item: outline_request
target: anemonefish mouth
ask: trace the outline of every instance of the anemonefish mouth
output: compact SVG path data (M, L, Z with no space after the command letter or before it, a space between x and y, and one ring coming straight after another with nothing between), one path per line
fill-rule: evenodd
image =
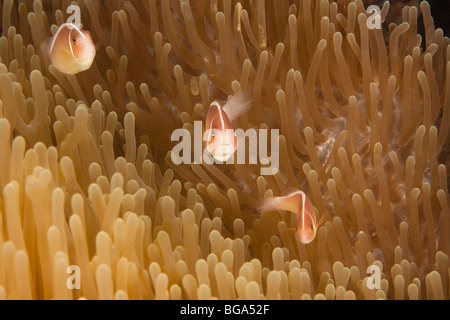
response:
M308 244L314 240L314 235L304 230L297 230L297 231L299 238L300 242L304 244Z

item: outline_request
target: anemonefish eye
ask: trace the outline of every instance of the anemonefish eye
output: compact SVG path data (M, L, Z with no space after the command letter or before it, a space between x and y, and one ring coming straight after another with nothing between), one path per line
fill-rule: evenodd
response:
M310 226L310 231L313 232L314 230L314 228L312 224Z
M77 45L77 38L75 37L72 38L72 43L75 45Z
M215 136L215 129L211 129L211 135L214 136Z

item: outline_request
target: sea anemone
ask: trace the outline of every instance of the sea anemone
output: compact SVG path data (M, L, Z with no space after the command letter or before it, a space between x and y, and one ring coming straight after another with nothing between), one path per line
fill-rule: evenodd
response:
M283 1L253 0L44 1L6 0L0 4L1 27L0 50L0 299L449 299L450 209L449 192L450 42L441 29L435 29L428 2L402 9L399 24L384 24L386 31L367 28L370 16L361 0L287 0ZM259 173L265 162L242 164L173 164L171 154L174 144L170 135L178 128L193 134L195 121L203 121L211 101L224 101L241 90L252 92L253 108L234 122L233 126L244 129L279 129L279 168L272 176ZM63 75L52 64L42 45L67 18L66 9L71 3L80 6L83 28L89 31L98 48L92 68L76 75ZM281 195L292 188L302 189L310 198L319 216L325 219L312 243L304 245L293 230L298 216L289 212L258 213L254 205L260 198ZM373 276L367 269L380 268L379 286L371 287ZM417 34L419 9L425 29L424 38ZM389 14L389 1L380 8L381 21Z

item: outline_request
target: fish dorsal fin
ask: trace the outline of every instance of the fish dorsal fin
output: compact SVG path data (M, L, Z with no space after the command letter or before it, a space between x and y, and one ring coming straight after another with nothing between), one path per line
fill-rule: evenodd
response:
M252 106L252 97L249 91L242 91L233 95L225 104L222 109L226 114L231 122L232 122L241 115L248 111Z

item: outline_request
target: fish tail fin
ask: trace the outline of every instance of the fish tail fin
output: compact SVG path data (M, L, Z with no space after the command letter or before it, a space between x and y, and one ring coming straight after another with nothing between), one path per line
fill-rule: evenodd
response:
M269 198L265 198L258 200L256 207L256 209L260 212L268 212L275 211L279 210L279 201L278 197L267 197Z
M301 208L303 197L307 197L302 191L298 190L294 193L290 194L286 196L276 197L272 197L261 199L257 208L262 212L266 212L279 210L283 210L292 212L298 214Z
M51 37L41 42L40 47L41 53L48 56L50 55L50 51L52 42L52 38Z
M252 106L252 96L250 92L246 90L239 92L234 95L227 101L223 107L223 110L227 115L231 122L233 121L241 115L250 110Z

